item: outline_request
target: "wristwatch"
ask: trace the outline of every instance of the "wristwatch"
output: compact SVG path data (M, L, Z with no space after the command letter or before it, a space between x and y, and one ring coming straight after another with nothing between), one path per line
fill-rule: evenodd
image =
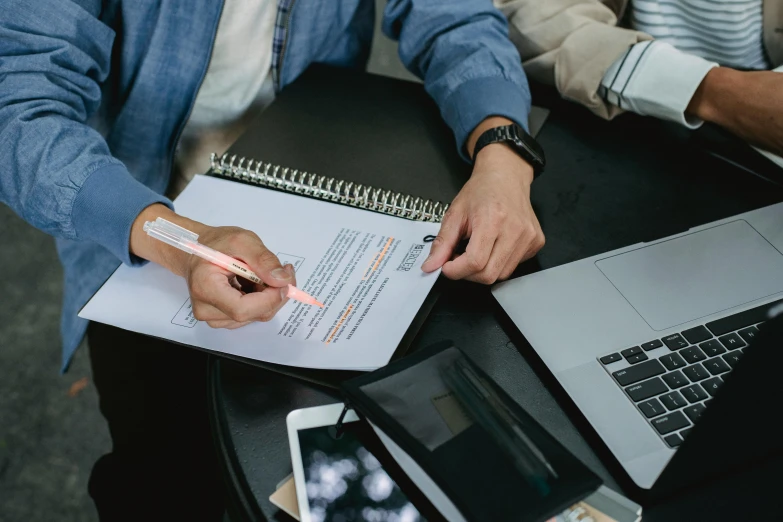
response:
M475 146L473 155L474 161L481 149L490 144L495 143L506 143L521 157L533 167L534 171L534 179L540 175L543 171L546 163L544 151L532 136L526 132L519 125L511 124L490 129L484 132L479 138Z

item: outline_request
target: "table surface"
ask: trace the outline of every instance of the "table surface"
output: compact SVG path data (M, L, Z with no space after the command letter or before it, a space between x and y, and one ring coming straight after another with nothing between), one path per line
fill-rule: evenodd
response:
M547 172L533 184L533 203L547 238L546 248L535 259L523 264L516 275L548 268L632 244L664 237L696 226L783 200L783 190L706 153L699 143L699 135L656 120L627 115L607 123L579 108L559 100L545 89L536 100L553 111L538 138L547 153ZM413 344L413 349L446 339L451 339L542 425L613 488L635 496L626 475L518 331L513 327L490 295L488 286L442 280L439 284L443 293ZM215 360L212 370L214 419L227 476L242 512L238 518L254 519L291 520L267 500L278 482L291 472L285 417L291 410L336 402L340 399L335 391L231 360ZM352 169L370 169L377 146L369 133L349 133L352 117L359 124L384 114L383 98L375 103L377 114L357 111L342 119L328 146L308 141L307 145L287 143L281 163L303 151L313 165L321 156L332 169L339 170L333 159L361 148L366 140L369 153L352 157L344 172L349 179ZM307 74L295 84L300 93L332 97L335 104L350 103L353 88L367 96L365 80L350 75L351 85L337 72ZM321 132L328 132L334 105L319 112L317 103L307 107L307 116L324 127ZM674 514L687 512L664 505L645 510L645 520L674 520ZM436 130L435 147L452 146ZM405 134L407 122L398 117L398 133ZM450 168L457 163L444 152L444 164ZM324 89L325 81L339 85L340 89ZM405 156L393 143L387 143L400 158ZM373 85L378 85L376 77L367 79ZM421 87L406 87L412 93Z

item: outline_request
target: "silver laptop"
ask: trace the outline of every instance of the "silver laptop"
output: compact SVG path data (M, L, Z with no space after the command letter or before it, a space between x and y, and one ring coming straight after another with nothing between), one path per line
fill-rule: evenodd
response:
M766 320L783 301L783 202L702 226L668 238L632 246L497 284L492 293L638 486L649 489L731 371Z

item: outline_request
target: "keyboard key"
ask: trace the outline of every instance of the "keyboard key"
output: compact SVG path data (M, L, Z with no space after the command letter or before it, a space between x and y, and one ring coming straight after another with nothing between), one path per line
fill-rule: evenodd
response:
M723 355L722 358L733 368L736 366L743 355L743 353L740 349Z
M697 327L686 330L682 332L682 336L690 342L688 343L695 344L704 341L711 338L712 334L703 326L697 326Z
M622 358L620 354L618 353L614 353L600 358L600 362L605 365L613 363L621 360Z
M645 351L649 351L663 346L663 342L657 339L646 343L642 343L641 348Z
M661 435L665 435L674 431L690 426L690 424L684 415L680 411L671 412L664 416L652 420L651 423Z
M726 372L730 371L731 367L721 358L713 358L703 363L706 369L713 375L719 375Z
M675 433L664 437L665 442L670 446L668 447L674 448L682 444L683 440L679 435Z
M629 363L634 364L647 360L648 360L648 356L644 353L642 352L626 358L626 359Z
M691 383L684 377L680 370L665 374L662 378L671 389L676 389L687 385Z
M706 355L696 346L691 346L686 348L678 353L689 363L694 363L707 359Z
M634 402L638 402L668 391L668 389L661 379L657 377L631 386L624 388Z
M756 337L760 331L754 326L752 326L739 331L738 333L746 343L750 344Z
M728 350L732 350L744 347L746 344L736 333L732 333L718 338L721 342Z
M769 309L782 302L783 300L779 300L774 302L770 303L714 321L707 323L706 326L716 337L766 320Z
M712 399L708 399L703 402L703 404L705 407L709 405L712 401Z
M637 354L642 352L641 347L637 346L630 348L621 351L621 354L626 358Z
M698 363L687 367L683 369L683 373L693 382L697 382L710 377L710 374L706 371L702 365Z
M715 396L719 388L722 386L723 382L720 377L713 377L713 378L703 381L699 384L706 390L709 395L713 397Z
M693 384L678 391L687 399L689 403L693 404L701 401L707 399L707 395L701 387L697 384Z
M683 410L690 420L694 425L700 417L702 413L706 408L700 404L695 404L697 405L692 405L687 407Z
M665 372L665 368L656 360L650 360L631 367L613 372L613 376L621 386L626 386L654 376L660 375Z
M712 357L720 354L726 352L726 350L721 343L717 340L714 339L698 345L702 350L708 357Z
M688 342L679 334L673 334L662 339L662 340L670 350L675 351L688 346Z
M686 366L686 363L680 355L676 353L666 354L659 358L659 360L667 369L671 371Z
M653 398L647 401L638 404L639 408L645 416L647 418L651 418L664 413L666 411L658 399Z
M671 392L661 396L660 399L664 406L669 410L675 410L687 405L688 404L679 392L675 391Z
M679 435L683 438L684 438L691 432L692 428L688 428L679 432Z

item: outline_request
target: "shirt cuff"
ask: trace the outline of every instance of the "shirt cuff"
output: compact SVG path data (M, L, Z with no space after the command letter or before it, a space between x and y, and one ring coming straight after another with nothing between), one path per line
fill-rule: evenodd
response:
M641 115L645 115L676 122L693 129L699 127L703 123L700 119L686 115L685 111L695 92L708 72L719 64L680 51L667 43L659 41L649 41L635 44L609 68L601 83L601 94L608 102Z
M161 203L173 209L171 201L152 190L131 176L123 164L111 163L95 170L82 185L75 199L72 211L72 220L79 240L91 240L105 247L124 263L131 265L143 264L144 260L131 254L129 246L132 224L144 208L156 203Z
M448 98L441 108L441 112L445 121L454 132L459 153L467 162L471 161L464 147L471 132L485 119L492 116L498 116L507 118L528 131L528 120L531 104L530 93L527 85L521 85L502 78L481 78L467 81L458 87Z

